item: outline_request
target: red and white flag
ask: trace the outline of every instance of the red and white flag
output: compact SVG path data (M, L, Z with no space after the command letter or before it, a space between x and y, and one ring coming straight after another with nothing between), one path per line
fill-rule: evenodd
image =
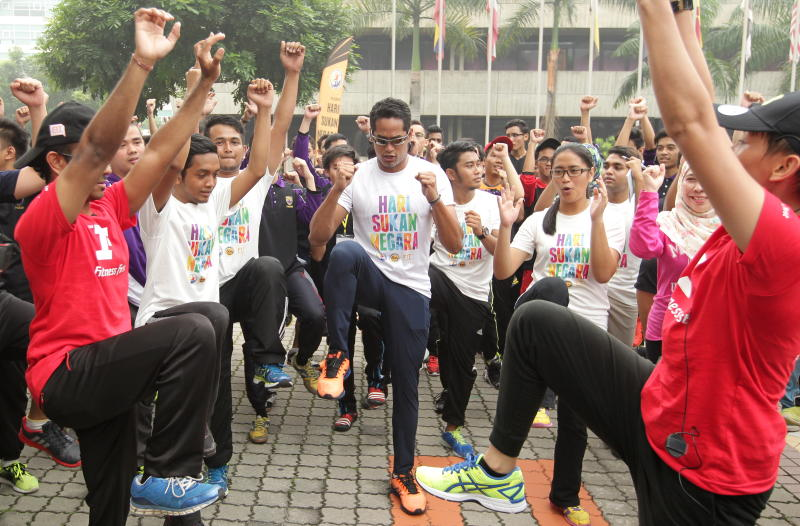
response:
M500 10L498 0L487 0L486 5L486 9L487 13L490 13L490 24L488 32L487 47L487 59L489 56L493 60L497 57L496 46L499 35Z
M790 60L796 64L800 61L800 0L797 0L794 5L791 18L790 37Z

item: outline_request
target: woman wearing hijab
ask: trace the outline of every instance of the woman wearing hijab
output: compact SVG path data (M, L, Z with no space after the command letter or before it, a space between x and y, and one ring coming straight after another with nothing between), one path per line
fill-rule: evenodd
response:
M707 196L688 164L683 162L678 176L676 205L672 210L658 213L658 190L664 179L664 165L646 168L643 175L643 185L630 234L630 249L635 255L644 259L656 258L658 262L657 291L648 319L645 337L647 356L654 364L660 359L662 346L662 323L673 290L682 272L712 233L719 227L720 221Z

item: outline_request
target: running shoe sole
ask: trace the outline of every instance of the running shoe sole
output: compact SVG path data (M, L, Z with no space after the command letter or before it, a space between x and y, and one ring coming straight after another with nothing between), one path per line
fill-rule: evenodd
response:
M196 505L196 506L179 510L168 510L157 507L148 507L144 505L137 505L131 499L130 506L130 512L135 515L140 516L182 516L191 514L201 510L221 499L219 495L217 498L212 501Z
M62 466L69 468L81 468L81 460L76 463L67 463L59 459L50 453L50 451L44 446L28 438L23 434L21 429L18 434L19 440L24 444L47 453L53 461Z
M502 502L482 495L468 494L452 494L438 490L428 486L417 478L417 483L429 493L435 496L448 501L459 502L473 501L491 510L506 513L519 513L525 511L528 507L527 501L523 500L518 503Z
M18 487L14 482L7 479L3 477L0 477L0 484L5 484L9 486L18 493L23 494L30 494L35 492L39 490L38 486L30 490L24 490Z

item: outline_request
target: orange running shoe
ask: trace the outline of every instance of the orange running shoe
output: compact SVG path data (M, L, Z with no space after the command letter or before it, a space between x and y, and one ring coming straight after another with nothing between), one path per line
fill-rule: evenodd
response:
M401 474L392 474L390 481L391 492L399 498L401 509L408 514L413 515L419 515L425 512L426 508L426 498L424 494L418 487L413 474L410 472Z
M350 363L344 351L336 351L334 352L329 352L325 360L320 363L320 374L318 378L317 389L317 393L321 398L337 400L342 398L345 393L343 382L346 377L350 372Z

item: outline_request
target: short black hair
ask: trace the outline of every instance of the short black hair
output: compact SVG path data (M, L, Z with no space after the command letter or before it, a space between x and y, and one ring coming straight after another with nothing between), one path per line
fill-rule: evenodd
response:
M329 135L330 134L324 134L320 136L320 137L317 141L317 147L318 149L322 148L322 146L325 140Z
M334 161L342 157L348 157L353 160L354 164L358 162L358 157L356 152L350 145L338 145L327 150L322 159L322 163L323 169L327 170Z
M183 169L180 176L184 176L187 169L191 166L194 156L206 154L210 153L217 154L217 148L210 138L200 134L193 134L191 137L189 152Z
M223 125L231 127L237 131L242 139L245 135L244 128L240 120L227 115L213 115L206 120L204 128L204 134L206 137L210 137L210 129L214 126L219 125Z
M619 155L621 157L634 157L641 160L642 158L640 153L637 149L626 146L614 146L608 150L606 155L606 159L613 154Z
M438 162L442 170L455 169L456 166L462 154L470 152L477 153L475 143L464 141L456 141L447 145L445 149L440 152L437 157Z
M529 128L527 124L524 120L520 119L513 119L505 123L504 130L508 130L510 128L515 126L520 128L521 132L525 134L529 132Z
M422 126L424 127L422 122L420 120L416 119L413 119L410 121L410 125L417 125Z
M322 143L323 149L328 150L333 142L340 141L338 140L343 140L347 142L347 137L340 133L328 134Z
M438 125L435 124L431 125L426 128L426 132L427 136L431 136L429 135L433 133L438 133L443 134L443 129Z
M632 141L636 148L639 149L643 147L645 143L642 131L638 128L632 128L629 136L629 140Z
M374 131L376 124L379 119L390 118L397 118L402 120L403 124L403 131L408 132L411 126L411 112L407 103L399 99L389 97L381 100L374 104L370 112L370 118L371 130Z
M670 137L666 130L664 129L663 129L657 133L654 141L657 145L658 143L661 139Z
M30 134L12 120L5 118L0 118L0 139L5 145L14 147L16 153L16 157L19 158L27 152L30 140Z

